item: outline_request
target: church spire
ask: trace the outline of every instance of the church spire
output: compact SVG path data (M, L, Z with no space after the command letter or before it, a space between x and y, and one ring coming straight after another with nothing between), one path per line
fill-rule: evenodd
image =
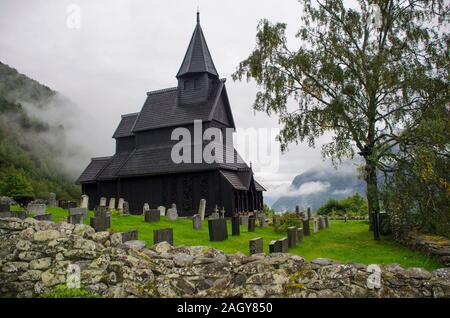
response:
M204 36L200 23L200 14L197 9L197 24L195 28L190 42L182 64L180 68L176 77L178 78L184 75L192 73L208 73L218 77L217 71L215 67Z

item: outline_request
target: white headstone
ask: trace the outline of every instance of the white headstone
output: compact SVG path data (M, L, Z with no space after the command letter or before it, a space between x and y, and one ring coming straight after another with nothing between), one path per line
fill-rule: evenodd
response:
M201 199L200 201L198 213L202 221L204 221L205 217L206 201L205 199Z
M313 232L316 233L318 232L318 220L316 219L313 220L314 223L313 228Z
M101 197L100 200L99 205L102 206L106 206L106 202L108 200L104 197Z
M167 215L166 215L168 219L174 221L175 219L176 221L178 217L177 210L173 208L167 210Z
M123 208L124 198L119 198L118 203L118 209L119 211L123 211Z
M144 203L143 209L143 213L145 213L145 212L150 210L149 204L148 203Z
M83 195L81 196L81 200L80 207L82 208L86 208L86 209L88 208L88 204L89 198L87 195Z
M165 216L166 214L166 208L163 206L158 206L157 208L160 212L160 216Z
M109 210L111 211L115 210L115 203L116 199L114 198L110 198L109 205Z

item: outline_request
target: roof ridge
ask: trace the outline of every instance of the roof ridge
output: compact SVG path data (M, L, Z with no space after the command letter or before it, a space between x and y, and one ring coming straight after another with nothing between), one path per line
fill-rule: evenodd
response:
M158 89L160 90L151 91L147 92L147 96L158 94L162 93L167 92L173 91L178 89L178 87L170 87L172 88Z
M92 161L97 160L105 160L110 159L114 156L107 156L103 157L97 157L91 158Z
M121 115L122 118L127 117L136 116L134 115L139 115L140 112L137 112L133 113L125 114Z

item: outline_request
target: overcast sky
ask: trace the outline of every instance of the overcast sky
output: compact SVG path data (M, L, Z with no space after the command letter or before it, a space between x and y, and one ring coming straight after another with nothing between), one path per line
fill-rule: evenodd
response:
M287 22L290 41L298 41L293 37L300 23L301 8L297 0L110 0L69 1L55 0L0 0L0 60L21 72L61 93L76 103L83 118L95 120L88 132L84 128L83 142L89 150L89 157L111 155L114 151L114 143L111 137L120 119L120 115L140 111L148 91L175 86L177 73L194 29L197 5L200 9L202 27L215 64L220 76L228 79L227 87L235 122L238 127L259 127L278 128L278 118L270 118L264 113L255 114L252 109L256 88L252 83L233 82L230 76L240 61L247 57L255 46L256 27L261 18L267 18L274 22ZM289 153L280 156L280 168L275 174L257 170L256 176L269 190L278 185L290 183L294 176L312 167L329 166L329 162L322 162L319 144L317 149L311 149L306 145L291 146ZM67 9L70 4L77 4L81 9L81 24L79 29L67 28ZM85 165L90 158L86 157L80 166Z

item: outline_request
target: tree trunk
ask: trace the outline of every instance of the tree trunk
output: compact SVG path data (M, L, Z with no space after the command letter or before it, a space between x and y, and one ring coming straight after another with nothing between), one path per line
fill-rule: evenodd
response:
M366 165L365 167L366 173L365 177L367 194L368 205L369 215L369 219L371 223L371 228L373 231L375 240L380 240L380 234L379 213L380 209L379 204L379 197L377 179L376 171L376 167L372 160L366 158Z

